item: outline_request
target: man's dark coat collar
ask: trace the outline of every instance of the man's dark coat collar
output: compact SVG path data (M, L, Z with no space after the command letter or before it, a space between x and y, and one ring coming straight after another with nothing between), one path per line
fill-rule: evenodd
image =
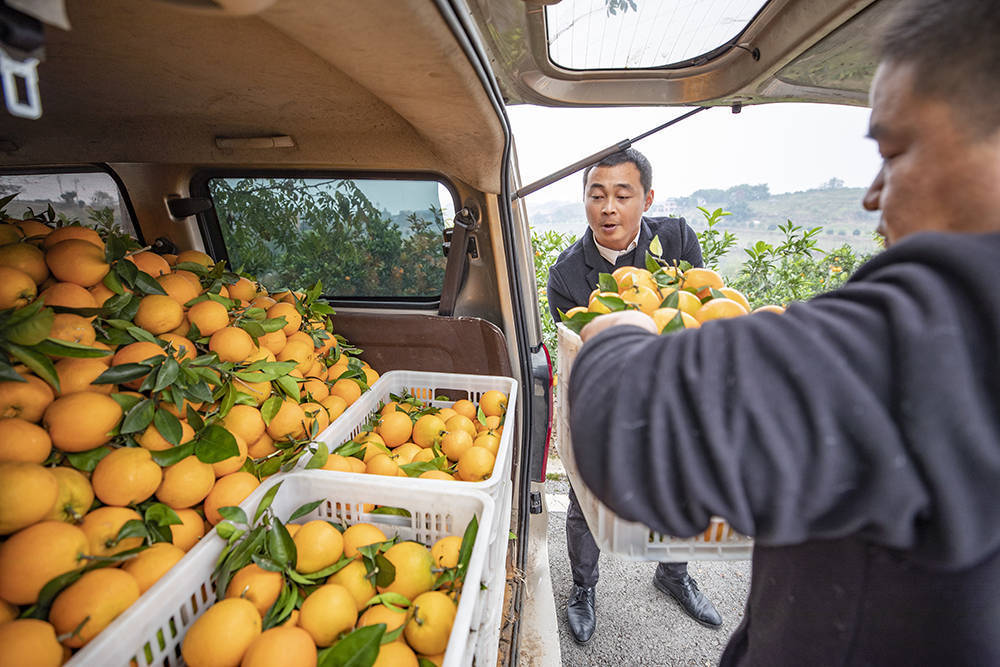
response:
M598 285L599 273L606 273L614 270L608 268L609 264L600 254L595 243L592 230L588 224L583 241L583 255L585 264L588 268L587 283L591 285ZM640 219L640 229L635 250L635 258L644 260L653 236L652 230L645 216Z

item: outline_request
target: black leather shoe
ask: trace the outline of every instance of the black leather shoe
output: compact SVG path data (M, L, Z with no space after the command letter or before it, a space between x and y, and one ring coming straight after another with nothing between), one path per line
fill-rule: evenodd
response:
M586 644L591 640L595 630L596 622L596 603L595 588L574 585L567 607L567 614L570 630L575 640L580 644Z
M696 581L685 572L681 577L672 576L662 571L662 568L658 568L652 582L656 588L674 598L686 612L690 616L697 621L709 627L717 627L721 625L722 619L712 602L699 591Z

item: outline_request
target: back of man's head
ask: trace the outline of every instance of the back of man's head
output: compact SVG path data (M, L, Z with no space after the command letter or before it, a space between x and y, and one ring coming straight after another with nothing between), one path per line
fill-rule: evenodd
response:
M586 191L588 176L593 169L599 167L611 167L626 163L633 163L639 171L640 181L644 195L650 191L652 178L652 168L647 158L640 152L632 147L625 150L616 152L604 158L596 164L587 167L583 173L583 184L585 193Z
M883 29L879 46L880 60L897 65L913 66L915 92L949 102L977 133L988 134L1000 128L1000 0L905 0L893 13Z

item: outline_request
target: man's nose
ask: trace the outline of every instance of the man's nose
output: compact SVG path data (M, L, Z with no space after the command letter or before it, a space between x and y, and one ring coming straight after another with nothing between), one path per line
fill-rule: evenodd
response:
M616 209L615 202L613 198L610 197L606 198L602 207L602 212L607 214L613 213Z
M862 202L863 208L869 211L875 211L880 210L880 198L884 183L884 168L882 166L864 196Z

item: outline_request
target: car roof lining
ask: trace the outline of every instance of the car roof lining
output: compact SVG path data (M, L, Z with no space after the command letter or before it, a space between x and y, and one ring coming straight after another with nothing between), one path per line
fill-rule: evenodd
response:
M316 3L311 0L280 0L252 15L239 16L163 2L125 0L67 1L71 31L46 28L45 61L38 67L43 114L39 121L9 118L0 134L14 148L0 154L0 164L150 162L213 165L295 165L358 169L374 168L440 172L487 192L499 192L504 127L472 65L434 4L421 0L392 0L373 9L352 3ZM255 149L219 149L216 137L253 137L287 135L295 141L295 148Z

